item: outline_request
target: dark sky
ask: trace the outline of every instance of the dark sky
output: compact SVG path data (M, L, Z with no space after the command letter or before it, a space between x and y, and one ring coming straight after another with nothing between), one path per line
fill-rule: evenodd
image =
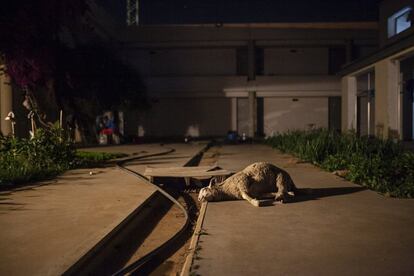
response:
M331 22L354 21L374 21L378 19L378 0L257 0L148 0L140 0L140 20L141 24L185 24L208 23L236 23L259 22ZM126 0L103 0L108 11L110 12L121 21L125 21L126 5Z

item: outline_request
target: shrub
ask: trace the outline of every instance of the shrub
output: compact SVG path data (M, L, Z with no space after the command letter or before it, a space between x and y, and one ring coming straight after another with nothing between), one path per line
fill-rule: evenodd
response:
M43 129L38 129L32 139L21 139L8 136L0 136L0 184L9 183L18 183L25 182L29 180L36 180L48 178L56 175L70 168L75 155L75 150L70 140L65 134L64 130L55 125L47 130Z
M329 171L342 170L347 170L346 178L351 181L355 182L382 193L385 193L392 196L407 197L414 197L414 153L404 151L400 144L389 140L381 140L376 138L366 137L359 137L354 133L341 134L322 129L308 131L294 131L274 136L267 139L266 142L270 145L282 151L293 154L306 161L311 162Z
M55 125L47 129L38 129L32 139L22 139L0 135L0 185L9 184L15 184L51 178L69 169L76 168L95 167L100 165L107 160L126 156L125 154L117 153L93 152L76 151L73 144L64 130Z

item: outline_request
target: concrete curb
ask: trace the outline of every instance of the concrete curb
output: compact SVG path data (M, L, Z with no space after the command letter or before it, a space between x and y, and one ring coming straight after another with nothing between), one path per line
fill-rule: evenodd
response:
M203 202L201 207L200 210L199 216L194 231L189 248L189 253L187 256L181 272L179 276L186 276L190 275L194 257L195 257L196 252L200 235L202 235L202 227L204 220L208 202Z
M140 205L121 222L84 255L79 260L63 273L63 275L92 275L95 271L99 270L99 266L107 260L111 254L115 245L131 232L135 225L145 221L145 220L152 215L152 210L160 205L160 201L162 197L161 194L156 191L150 196Z
M147 210L152 210L154 205L159 204L161 195L158 191L154 191L146 200L124 219L113 229L93 246L90 250L81 257L62 274L65 275L78 275L82 274L87 275L97 267L105 258L106 254L101 253L106 249L111 248L111 245L116 244L120 237L123 237L123 233L128 232L128 229L132 221L142 221L152 213ZM124 162L135 159L143 159L149 157L168 154L175 150L169 149L169 150L161 152L138 156L126 158L120 162Z
M164 250L185 232L188 227L190 222L187 210L174 198L161 188L156 185L149 182L150 184L154 185L157 190L167 198L174 204L178 206L183 212L185 216L185 223L179 231L172 237L140 259L133 263L127 267L122 269L114 274L112 276L124 275L136 272L135 270L148 263L153 259L157 257L158 254L162 254L163 250ZM198 152L189 160L182 166L196 166L200 161L203 155L213 144L213 142L209 142ZM140 178L144 178L143 176L124 167L122 169Z
M130 229L134 227L137 223L145 221L151 215L152 211L162 204L164 197L160 191L155 191L148 199L130 214L117 226L112 230L74 264L69 269L65 271L63 275L88 275L99 270L99 267L110 255L115 244L121 240L129 233ZM148 157L163 155L168 154L175 150L171 149L170 150L162 152L138 156L130 156L114 160L115 165L120 165L133 160L144 159ZM186 162L183 166L196 166L205 152L211 147L212 143L208 143L199 151ZM183 230L186 228L189 222L187 217L187 220ZM169 239L165 244L170 243ZM148 179L142 177L144 181ZM178 232L174 237L179 234Z

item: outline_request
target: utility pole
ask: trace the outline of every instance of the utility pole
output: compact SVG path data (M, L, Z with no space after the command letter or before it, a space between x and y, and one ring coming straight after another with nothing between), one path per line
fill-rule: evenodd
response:
M127 25L130 26L138 26L139 24L139 0L127 0Z

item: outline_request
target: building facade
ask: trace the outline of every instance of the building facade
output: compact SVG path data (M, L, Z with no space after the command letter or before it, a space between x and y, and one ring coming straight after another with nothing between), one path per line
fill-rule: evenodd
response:
M124 112L124 134L128 136L159 137L181 137L185 136L202 137L225 136L228 131L237 131L241 136L244 132L247 136L266 136L290 130L316 128L347 129L356 124L349 117L348 106L352 104L343 87L354 85L352 73L344 73L342 80L338 73L344 65L376 51L380 40L385 44L389 40L378 37L378 22L278 23L201 24L117 26L111 23L105 10L94 7L98 35L109 41L108 45L118 57L131 66L140 74L152 107L144 112L139 110ZM2 73L0 81L1 130L4 135L10 133L10 124L3 119L14 106L21 105L17 96L12 94L10 84L6 75Z
M414 103L413 99L414 87L414 20L413 13L414 5L411 0L385 0L380 3L379 37L380 49L366 57L348 65L340 72L342 87L342 127L343 131L354 129L361 135L374 135L381 138L388 138L409 141L414 141Z
M136 133L140 136L183 136L188 135L196 137L223 136L230 130L245 134L251 137L257 135L269 135L290 130L318 127L341 129L341 81L337 74L343 64L377 50L377 22L349 22L345 23L277 23L241 24L140 26L128 28L121 36L122 46L115 50L125 62L133 65L143 78L149 97L153 99L150 111L127 114L125 130L128 135Z

